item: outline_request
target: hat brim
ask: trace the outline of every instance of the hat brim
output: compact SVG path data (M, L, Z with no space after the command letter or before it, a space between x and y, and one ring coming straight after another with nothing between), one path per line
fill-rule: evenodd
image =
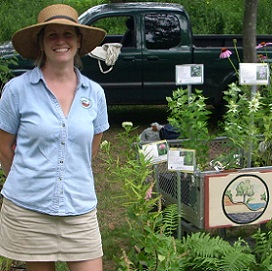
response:
M100 44L101 44L106 34L106 32L102 29L88 26L68 21L64 19L60 19L52 21L41 23L26 27L15 32L12 38L12 41L14 48L22 57L30 59L36 60L40 53L40 49L38 43L38 35L41 30L47 25L53 24L62 25L74 26L78 28L82 34L81 47L78 52L80 56L87 54Z

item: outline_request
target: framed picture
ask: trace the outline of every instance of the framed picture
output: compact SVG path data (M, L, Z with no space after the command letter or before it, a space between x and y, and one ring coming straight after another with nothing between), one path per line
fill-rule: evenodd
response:
M204 189L205 193L204 197L205 201L205 216L204 223L206 229L217 228L225 228L235 226L241 226L245 225L266 223L271 220L272 207L272 203L270 199L270 191L272 191L272 186L271 182L272 174L272 169L254 170L246 172L224 172L217 174L209 174L204 177Z

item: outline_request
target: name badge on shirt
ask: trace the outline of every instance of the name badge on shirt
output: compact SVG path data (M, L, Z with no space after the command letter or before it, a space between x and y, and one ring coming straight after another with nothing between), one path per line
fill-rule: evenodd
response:
M82 107L87 109L91 107L91 105L92 105L90 100L86 98L82 97L84 98L81 98L81 103Z

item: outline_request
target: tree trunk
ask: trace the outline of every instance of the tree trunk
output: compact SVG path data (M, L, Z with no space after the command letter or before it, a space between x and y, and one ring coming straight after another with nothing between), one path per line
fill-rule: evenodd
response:
M256 28L257 16L258 0L245 0L245 6L243 24L243 62L246 63L255 63L257 60L256 51L255 46L256 48Z

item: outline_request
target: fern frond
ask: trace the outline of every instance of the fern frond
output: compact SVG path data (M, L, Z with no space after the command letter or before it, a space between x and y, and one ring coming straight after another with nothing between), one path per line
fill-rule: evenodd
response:
M186 259L186 267L196 268L200 270L235 271L240 271L247 270L256 263L254 255L251 254L249 249L245 245L245 249L243 243L244 242L237 242L234 247L228 242L219 237L212 237L207 233L199 232L183 238L183 242L185 249L188 253Z
M243 239L239 237L238 240L233 243L233 245L234 249L238 249L244 252L251 253L252 250L251 249L250 245Z
M220 266L220 270L229 271L238 271L249 270L250 267L256 265L256 263L254 255L243 253L245 252L240 251L237 249L235 249L224 256L221 260Z
M162 229L163 233L167 236L169 236L173 235L173 232L176 231L176 230L178 226L178 211L177 204L170 204L172 205L168 205L163 211Z
M195 255L200 256L204 258L208 257L217 258L221 257L221 255L225 255L233 250L232 246L226 241L219 237L211 237L209 233L198 232L193 234L185 239L184 241L187 245L187 249L194 252Z
M253 252L255 255L257 261L260 265L264 266L268 266L272 264L272 233L271 231L267 232L261 232L260 228L252 237L255 239L255 244Z

